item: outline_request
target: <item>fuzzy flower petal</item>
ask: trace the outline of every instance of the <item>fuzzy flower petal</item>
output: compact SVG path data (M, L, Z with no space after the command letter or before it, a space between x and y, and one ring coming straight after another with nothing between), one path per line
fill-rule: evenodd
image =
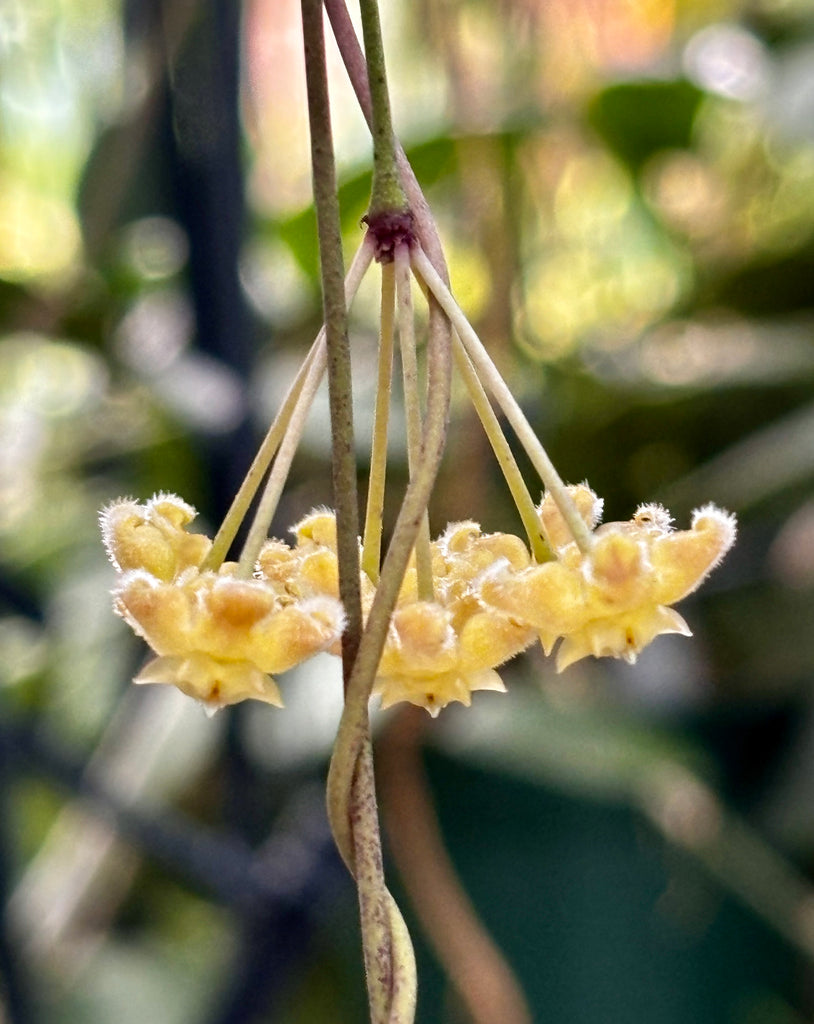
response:
M340 637L344 623L341 605L328 597L316 597L306 601L281 604L271 588L260 581L236 579L210 572L189 575L174 583L165 583L141 571L124 576L115 593L117 610L160 656L179 656L200 653L224 662L249 662L265 673L274 674L285 671L306 658L330 646Z
M477 524L468 522L451 525L431 547L435 601L415 600L410 588L402 588L373 691L381 695L384 708L402 699L423 707L434 716L453 700L469 706L474 690L506 690L495 669L531 644L535 631L504 612L484 607L477 597L478 580L496 572L506 572L527 567L531 559L520 539L504 534L482 534Z
M434 717L450 702L457 701L469 707L472 691L486 689L504 692L505 686L489 663L501 656L491 647L481 651L470 639L465 647L452 629L450 612L435 602L413 602L395 610L391 628L391 636L385 647L373 691L381 696L384 709L403 700L424 708ZM517 652L516 642L514 647L509 647L507 657ZM523 635L522 646L528 645L528 631Z
M205 535L188 533L185 528L197 515L194 508L175 495L159 493L143 505L128 499L117 501L106 507L100 514L100 524L104 543L112 564L120 572L141 569L162 580L169 581L188 568L200 565L211 547L211 541Z
M651 558L654 570L658 578L658 598L663 603L668 604L679 600L696 589L709 573L716 567L733 544L736 537L736 522L735 517L713 505L707 505L693 513L690 530L665 533L654 542L651 549Z
M607 656L621 658L633 665L640 651L659 635L673 633L691 637L691 632L682 616L672 608L644 605L627 614L600 618L590 621L580 630L565 636L557 652L556 665L557 671L561 671L573 663L589 655L597 658Z
M426 709L432 717L436 717L442 709L452 702L458 702L467 707L471 705L471 694L477 690L490 690L504 693L506 688L496 671L490 669L486 669L476 673L464 676L454 673L448 673L433 676L430 684L423 693L415 676L381 676L377 677L376 692L381 696L381 706L385 709L397 703L405 701Z
M573 538L565 522L550 493L546 492L538 508L538 512L545 536L552 549L558 553L572 542ZM566 489L579 514L589 529L593 529L601 519L603 502L586 483L576 485L568 485Z
M477 580L497 571L519 571L531 565L528 550L519 538L506 534L482 534L479 524L469 521L452 524L430 547L434 600L419 600L415 560L411 561L401 586L372 692L381 696L383 708L403 700L421 706L434 715L453 700L468 705L473 691L481 689L504 690L495 668L533 643L536 631L505 613L483 605L478 598ZM277 580L284 573L292 593L335 596L338 592L335 519L332 512L317 509L295 526L296 548L283 550L276 542L269 542L261 552L257 570L262 579ZM363 612L368 613L375 591L375 586L364 572L361 577Z
M144 504L125 499L106 508L100 517L104 543L120 577L113 592L115 609L158 655L137 677L136 682L168 682L201 701L209 711L250 697L280 706L280 695L272 676L290 668L314 654L337 645L345 624L341 602L322 588L331 570L311 565L303 576L303 552L296 553L279 541L270 541L264 550L266 579L238 579L235 564L226 563L216 572L198 570L211 545L209 538L185 532L196 511L174 495L159 494ZM325 560L322 550L310 539L308 557ZM305 585L310 575L319 585Z
M732 546L736 531L734 517L710 505L694 512L690 530L674 531L669 513L659 505L641 505L630 521L605 524L594 530L591 550L584 555L573 542L565 543L565 524L547 497L540 508L548 535L559 559L517 572L499 572L483 579L477 593L484 606L498 610L536 628L547 654L562 636L557 658L558 671L584 657L617 657L631 662L660 633L691 634L685 620L669 606L696 589ZM588 523L589 491L576 503Z

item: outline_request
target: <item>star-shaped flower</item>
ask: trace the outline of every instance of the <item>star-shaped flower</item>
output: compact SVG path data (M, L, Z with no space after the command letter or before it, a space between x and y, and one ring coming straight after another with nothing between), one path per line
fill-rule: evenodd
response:
M436 601L414 601L396 608L374 686L374 692L381 696L384 709L402 700L425 708L434 717L450 702L457 701L469 707L472 692L479 690L505 691L505 686L495 668L529 646L535 637L533 631L501 613L480 610L463 614Z
M593 530L591 550L584 554L568 537L565 525L549 495L545 497L540 509L541 518L558 559L514 573L494 574L483 579L478 596L484 603L529 624L537 630L546 653L550 653L558 638L563 638L557 654L557 671L588 655L619 657L633 663L642 649L661 633L691 634L688 625L670 606L696 589L734 543L736 529L734 517L710 504L694 512L690 530L674 531L670 515L659 505L642 505L630 521L605 524ZM600 505L588 501L582 484L577 505L587 524L594 528Z
M251 697L279 706L283 703L272 675L283 672L315 653L335 645L344 627L344 614L338 599L326 594L303 595L299 581L292 585L289 578L301 566L283 558L273 579L238 579L234 563L225 563L217 573L197 568L212 544L206 536L186 533L186 527L195 517L195 509L173 495L159 495L143 505L127 500L116 503L101 513L102 533L109 554L120 575L114 591L114 608L158 655L136 676L136 683L170 683L202 702L209 712Z
M223 573L189 571L169 584L141 570L127 572L114 592L116 610L158 655L134 680L139 683L168 681L212 710L252 697L282 707L282 702L273 675L283 672L314 654L331 646L339 637L345 622L340 603L329 597L314 597L304 601L284 601L267 582L239 579L229 574L233 567L227 566Z
M452 700L469 705L474 689L505 690L495 669L534 641L534 630L501 611L484 607L477 598L477 582L482 575L503 567L516 571L531 564L528 552L521 540L509 534L484 534L475 522L454 523L431 546L433 600L419 599L415 559L411 561L401 587L373 689L385 707L404 700L426 708L434 716ZM298 595L337 594L336 531L333 513L321 510L312 513L294 528L296 546L292 549L273 541L262 549L257 568L264 579L275 579L283 570L289 587ZM363 610L366 615L375 594L375 585L363 572L361 577Z

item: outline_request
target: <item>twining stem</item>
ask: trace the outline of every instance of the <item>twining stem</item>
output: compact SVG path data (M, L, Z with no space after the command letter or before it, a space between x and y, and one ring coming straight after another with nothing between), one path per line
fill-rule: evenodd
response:
M405 953L398 946L402 932L394 924L397 913L384 885L378 818L366 702L360 710L353 683L363 633L358 544L358 515L352 408L351 366L342 275L342 253L322 16L322 0L301 0L314 194L318 230L329 382L332 441L332 470L336 510L340 597L345 607L347 622L342 648L346 703L341 722L351 713L358 730L356 743L344 762L348 777L341 811L343 839L349 839L342 851L356 879L358 894L371 1024L399 1021L392 1015L393 1005L405 999L393 986L408 983L407 1010L414 1000L414 975L407 966L395 971L394 963L412 963L412 949ZM374 665L365 683L369 694L375 672ZM398 1024L408 1024L409 1017L402 1016Z
M323 327L319 332L299 370L242 483L214 539L212 547L201 567L201 571L209 570L216 571L224 560L265 474L281 443L298 400L312 361L317 358L324 358L325 336ZM372 240L366 236L354 256L345 281L346 302L350 304L373 258L374 249Z
M406 211L408 206L396 163L395 147L378 4L378 0L360 0L360 8L367 69L367 76L371 99L371 130L373 145L373 176L370 207L367 216L372 221L376 216Z
M486 393L458 336L453 340L453 351L457 367L501 469L526 531L533 556L538 563L550 560L555 556L544 537L540 518L510 447Z
M325 9L328 15L340 54L361 110L372 131L373 112L365 58L358 40L344 0L324 0ZM448 277L443 249L432 213L401 145L394 138L397 167L414 221L416 235L439 275L448 282Z
M427 506L443 454L450 397L451 363L451 329L439 305L431 298L429 316L428 368L428 400L422 440L422 461L407 486L347 688L345 705L336 740L328 778L328 806L331 825L339 850L350 866L354 853L349 814L352 801L353 767L369 742L368 703L396 600ZM415 993L415 968L409 936L397 907L387 893L393 970L393 997L389 1024L399 1024L413 1020ZM366 65L343 0L324 0L345 66L368 123L372 123L372 105ZM443 252L432 215L401 147L396 144L397 167L407 194L417 236L442 277L446 275Z
M450 340L448 323L437 305L432 303L430 310L428 358L428 401L422 448L424 457L408 485L396 523L348 685L344 709L338 730L328 775L328 810L331 826L339 851L352 871L359 870L353 798L356 765L368 761L370 745L368 702L398 594L440 464L444 446L450 391ZM409 935L399 910L389 893L385 891L388 915L392 973L392 999L388 1024L409 1024L413 1021L416 989L415 964Z
M357 488L353 424L351 363L347 326L347 312L344 293L342 245L326 66L321 0L301 0L312 163L313 191L317 223L327 356L332 442L332 472L337 524L337 549L340 593L348 623L343 639L343 664L347 675L352 665L362 625L359 577Z
M451 334L449 322L438 304L430 297L429 322L427 408L422 439L423 459L417 472L408 485L394 529L347 692L345 708L338 732L328 778L328 806L332 829L339 849L348 864L352 856L352 841L347 815L353 763L367 738L367 705L403 576L424 515L443 454L450 395L451 357ZM340 53L365 118L372 124L372 106L365 61L344 0L324 0ZM443 251L432 214L401 147L397 145L398 167L415 221L416 235L440 276L447 276Z
M405 413L408 465L410 476L414 474L420 462L422 418L419 392L417 359L409 250L405 244L397 244L394 254L399 333L399 346L401 359ZM429 517L425 510L415 549L418 599L432 601L434 594L430 540Z
M585 554L590 552L592 545L591 533L580 515L563 482L515 399L474 330L456 302L449 289L434 268L424 252L416 245L411 254L413 267L440 304L453 326L485 386L490 390L505 414L532 463L559 510L580 550Z
M450 394L451 350L448 321L437 305L431 300L429 326L428 367L428 400L422 440L423 457L408 485L394 528L347 690L345 708L339 727L328 777L328 806L332 829L339 849L347 862L352 856L352 838L347 816L348 795L352 779L352 767L367 737L367 709L369 697L384 646L391 617L412 550L416 540L443 454Z
M365 523L361 561L361 568L374 583L378 581L381 557L382 522L385 492L389 418L391 399L394 341L394 314L395 292L393 263L384 263L381 267L381 295L377 382Z

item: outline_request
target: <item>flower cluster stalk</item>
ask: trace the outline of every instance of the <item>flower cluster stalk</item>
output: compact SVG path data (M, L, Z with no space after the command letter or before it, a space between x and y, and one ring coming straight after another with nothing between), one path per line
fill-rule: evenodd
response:
M326 352L324 344L318 348L310 365L271 470L259 502L256 514L241 553L238 565L238 576L247 579L251 577L261 548L267 538L270 525L276 510L286 482L290 468L299 445L310 409L325 371Z
M418 379L418 372L409 250L405 244L397 244L394 255L399 332L399 347L401 359L406 426L407 451L409 474L414 475L421 458L421 440L422 418ZM433 600L433 589L429 517L425 510L415 549L418 597L422 600Z
M532 554L537 562L549 561L554 555L542 532L540 518L510 447L478 376L459 338L455 336L453 346L456 366L466 386L470 399L483 427L505 479L527 534Z
M321 363L323 373L325 364L324 331L321 329L289 390L256 455L214 539L211 550L201 567L202 571L217 570L223 562L254 497L280 446L301 396L305 382L316 362Z
M387 216L408 211L407 199L402 186L396 161L394 139L378 4L378 0L360 0L360 7L368 82L371 99L371 130L373 146L373 176L370 205L367 215L369 222L382 215Z

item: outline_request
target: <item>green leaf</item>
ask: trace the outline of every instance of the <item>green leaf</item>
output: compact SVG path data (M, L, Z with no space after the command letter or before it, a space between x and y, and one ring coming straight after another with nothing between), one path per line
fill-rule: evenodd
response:
M634 170L638 170L654 153L665 149L690 147L694 118L704 93L685 80L631 82L614 85L599 94L588 111L589 122L605 141L609 148Z

